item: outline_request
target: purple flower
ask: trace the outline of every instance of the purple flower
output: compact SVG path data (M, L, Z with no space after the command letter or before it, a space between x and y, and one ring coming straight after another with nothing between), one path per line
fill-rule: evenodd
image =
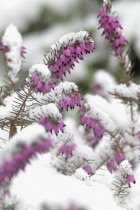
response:
M2 41L0 41L0 50L1 50L6 53L6 52L10 51L9 50L8 46L3 45Z
M87 130L92 129L93 129L94 133L96 138L98 139L102 138L102 137L104 133L104 129L100 120L95 120L91 118L84 115L83 114L81 121L81 123L86 125L85 129Z
M117 153L115 156L115 161L119 164L124 160L125 160L124 154L122 153Z
M93 40L90 37L87 32L79 32L77 33L69 33L67 36L67 39L65 39L66 36L62 37L54 46L50 48L50 50L47 57L46 55L46 61L47 59L46 65L48 65L48 67L52 74L52 77L56 83L60 78L62 81L64 74L65 76L68 71L70 74L70 70L73 69L74 66L76 62L79 62L79 60L83 60L83 54L90 53L90 51L94 51L95 48Z
M140 140L140 132L136 134L135 137L137 140Z
M83 99L80 93L76 93L74 96L70 97L67 98L59 102L59 106L62 112L63 108L64 109L68 110L69 106L71 109L76 105L80 107L81 107L81 100Z
M132 181L135 185L136 182L134 176L135 175L127 175L126 180L126 182L129 186L130 188L130 184Z
M89 175L93 173L93 171L91 167L90 166L86 166L82 168L89 174L87 175Z
M25 49L27 49L23 46L21 46L20 49L20 56L23 58L25 58L25 53L26 53Z
M37 74L34 74L31 78L32 83L33 81L34 89L37 93L38 91L43 93L44 94L51 91L52 88L54 88L53 80L48 83L46 83L42 81L41 80L38 76Z
M110 160L107 164L107 167L110 172L112 172L112 170L116 168L116 165L114 160Z
M51 132L54 131L56 135L58 134L59 130L63 132L65 125L62 120L58 122L54 122L49 119L48 119L44 117L43 116L40 120L40 124L42 124L45 128L47 132Z
M100 25L99 28L103 28L103 34L105 37L105 38L109 40L111 44L111 46L117 56L121 55L123 48L126 46L127 42L127 41L125 37L121 35L121 29L122 27L119 22L117 17L113 16L115 15L110 13L110 8L107 2L105 5L105 6L98 11L98 16Z
M69 145L65 145L65 144L61 146L57 153L57 155L64 154L65 154L65 158L68 159L71 154L72 156L72 153L76 146L76 144L72 143L74 144Z
M10 159L5 159L3 165L0 166L0 183L4 182L8 177L9 181L14 175L18 173L19 170L24 170L25 167L28 162L29 164L29 162L31 158L36 156L37 153L42 153L48 151L49 151L52 146L52 142L50 138L47 138L47 139L39 141L40 142L33 143L30 145L22 145L20 149L20 153L14 153Z

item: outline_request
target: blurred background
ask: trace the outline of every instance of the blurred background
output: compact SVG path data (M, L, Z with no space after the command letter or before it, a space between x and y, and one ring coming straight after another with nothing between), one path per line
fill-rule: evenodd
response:
M80 86L80 90L84 93L90 90L91 85L94 74L98 69L103 69L111 73L119 81L121 80L121 76L117 59L113 57L108 41L101 37L102 31L98 29L97 11L102 7L102 0L0 0L0 36L2 36L6 27L11 23L15 25L23 36L23 44L26 48L27 53L23 65L23 77L27 74L30 67L34 64L43 63L44 55L52 44L56 42L61 36L70 32L76 32L80 30L87 30L94 39L96 48L95 52L85 56L85 60L77 64L74 71L65 79L67 80L75 82ZM140 24L140 0L112 0L113 8L116 12L123 27L123 33L127 38L130 43L130 55L134 66L133 70L135 74L135 81L140 84ZM0 70L3 76L4 75L6 68L2 52L0 52L0 58L1 66ZM1 86L3 78L1 75Z

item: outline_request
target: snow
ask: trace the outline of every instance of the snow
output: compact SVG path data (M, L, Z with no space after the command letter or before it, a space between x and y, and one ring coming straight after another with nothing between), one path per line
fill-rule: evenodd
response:
M36 160L26 167L25 172L20 172L18 176L15 178L13 180L10 191L13 198L15 195L17 199L21 201L18 209L22 210L22 206L24 210L39 209L38 207L43 203L47 203L50 207L67 206L71 202L77 205L84 206L88 209L95 210L102 210L102 209L106 210L110 209L117 210L122 210L122 208L116 205L113 199L111 190L104 185L99 183L94 183L90 186L86 185L83 181L78 180L75 176L66 176L52 172L50 169L41 164L41 161Z
M81 43L85 43L86 42L86 38L90 35L87 34L89 33L85 31L80 31L76 33L72 32L65 35L60 38L56 44L53 44L50 48L52 49L50 50L55 50L57 48L59 51L62 45L66 45L67 47L67 43L70 47L72 45L77 41Z
M125 161L122 161L118 168L120 168L118 169L122 172L121 173L129 174L129 175L133 174L132 170L132 166L130 164L128 160L123 160Z
M17 75L18 73L21 69L21 65L22 61L20 53L20 49L22 45L22 38L16 27L14 25L10 24L7 28L2 38L2 44L7 47L9 48L8 52L5 52L6 57L8 66L10 67L10 72L9 70L8 75L14 84L15 83L18 81Z
M32 75L37 74L41 80L41 81L46 82L50 79L51 74L49 70L45 64L36 64L32 66L29 70L29 75L32 76Z
M18 148L18 144L22 144L29 145L34 142L38 142L41 139L45 139L47 136L45 129L42 125L38 124L34 124L25 128L20 132L15 135L15 136L11 138L9 142L6 142L6 144L3 149L1 154L1 164L3 160L3 159L11 157L13 153L17 152Z
M140 91L140 85L134 84L136 83L131 83L130 86L127 87L126 84L122 84L115 86L115 88L110 91L111 93L119 97L120 98L125 98L123 99L127 98L130 98L134 100L138 100L139 99Z
M108 72L102 69L100 69L93 75L94 83L95 84L99 84L103 87L103 91L107 91L105 92L112 90L112 89L116 84L116 82L113 76Z
M38 120L42 118L40 117L44 117L54 119L52 120L57 121L61 119L62 117L58 109L55 104L51 103L46 105L40 106L38 106L34 108L29 110L29 118L32 119L36 120L36 119Z
M56 103L58 106L58 103L64 99L65 99L70 96L70 97L77 92L78 94L78 87L75 83L66 81L65 82L61 82L53 89L48 93L44 95L43 95L39 93L36 94L35 92L34 97L36 98L44 104L52 102Z
M81 31L74 33L75 32L71 32L67 34L62 36L56 43L50 46L50 49L46 55L46 59L48 62L51 61L55 62L59 56L63 49L67 48L75 44L76 42L81 43L87 43L91 42L94 43L94 42L90 36L89 35L87 31Z
M128 125L129 120L128 119L126 108L120 101L116 99L114 102L114 100L111 102L110 103L103 98L99 96L95 95L95 96L88 94L84 96L86 104L85 103L85 108L90 111L87 111L86 115L91 116L92 116L93 119L98 119L102 121L104 128L111 132L114 132L116 128L118 128L123 131Z

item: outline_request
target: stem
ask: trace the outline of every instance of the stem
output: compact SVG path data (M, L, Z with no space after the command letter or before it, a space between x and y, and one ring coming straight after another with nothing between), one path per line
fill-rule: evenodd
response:
M17 133L17 130L15 124L17 119L19 115L23 110L25 107L26 102L29 97L30 96L33 89L32 83L30 87L28 90L28 92L26 96L23 101L19 110L16 114L15 118L11 121L10 126L9 137L11 137Z

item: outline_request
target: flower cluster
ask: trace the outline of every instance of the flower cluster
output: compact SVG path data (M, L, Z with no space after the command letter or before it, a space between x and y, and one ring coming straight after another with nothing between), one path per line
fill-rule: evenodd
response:
M99 139L101 139L104 133L104 130L101 120L96 120L92 118L85 115L83 115L81 121L82 124L86 126L85 127L86 131L90 129L92 129L94 133L94 137L93 135L91 139L90 137L90 145L93 146L97 143Z
M69 106L71 109L76 105L80 107L81 107L81 100L83 99L80 93L76 93L73 97L70 97L66 98L63 100L59 102L59 106L62 112L63 108L64 109L68 110Z
M37 74L36 74L32 76L31 81L32 81L34 86L35 86L34 91L36 92L41 91L39 92L45 93L50 92L50 90L54 87L53 83L51 84L44 83L44 82L40 80Z
M77 145L73 143L69 145L65 145L65 144L61 146L57 153L57 155L64 154L65 154L65 159L68 159L71 154L72 156L72 153L76 146Z
M40 124L44 126L47 132L51 132L54 131L56 135L58 134L59 130L63 132L65 125L63 121L62 120L58 122L54 121L50 119L48 119L44 117L42 117L39 122L40 122Z
M112 49L115 51L115 55L119 56L122 52L122 49L126 46L127 42L127 40L121 33L121 29L122 27L119 22L117 17L110 13L110 8L111 10L109 3L105 3L104 7L99 10L98 13L99 20L100 26L99 28L103 28L103 35L105 35L105 38L109 40L111 44Z
M19 170L24 170L25 167L28 162L29 164L30 159L36 156L37 153L42 153L48 151L49 151L52 146L52 142L50 138L48 138L43 140L42 140L32 144L28 145L19 144L18 147L20 147L20 152L14 153L11 157L10 159L5 159L2 166L0 166L0 184L6 180L6 179L10 180L13 176L13 175L17 174Z
M56 83L59 79L63 79L63 75L65 75L67 71L68 72L70 73L70 71L74 66L76 61L77 63L79 59L83 59L83 54L88 53L91 51L94 51L95 48L93 40L90 37L88 33L84 31L81 31L77 33L70 33L66 36L61 37L56 44L55 44L51 47L49 52L47 56L46 57L46 61L47 59L46 65L48 65L48 67L52 74L52 77Z
M51 78L51 74L49 70L46 65L42 64L37 64L35 65L34 65L30 68L29 73L30 80L33 82L34 90L35 92L39 92L38 91L43 93L44 94L51 91L52 88L54 88L54 82Z

